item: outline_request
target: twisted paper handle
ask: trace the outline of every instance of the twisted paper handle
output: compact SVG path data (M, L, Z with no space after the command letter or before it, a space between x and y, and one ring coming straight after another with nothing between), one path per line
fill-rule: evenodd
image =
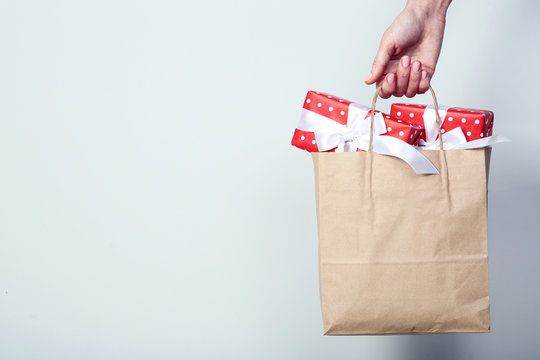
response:
M381 82L377 87L372 101L371 110L371 116L370 135L368 151L372 151L373 133L374 120L376 103L382 88L383 83ZM433 87L429 86L433 99L436 118L437 127L439 136L439 142L440 150L443 150L443 144L441 130L441 122L439 113L439 109L437 99Z

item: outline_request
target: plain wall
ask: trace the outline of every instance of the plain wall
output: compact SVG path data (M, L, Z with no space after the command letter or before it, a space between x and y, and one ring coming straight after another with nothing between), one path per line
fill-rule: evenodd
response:
M449 10L444 45L433 84L441 104L494 110L495 132L514 140L493 148L489 198L489 236L492 333L417 336L323 337L318 294L316 214L311 156L289 145L307 89L326 91L368 105L375 88L364 85L382 33L404 6L404 1L164 1L118 1L17 0L0 2L0 359L534 359L540 357L537 325L540 321L540 236L537 229L540 210L540 148L538 43L540 6L537 1L454 1ZM387 109L395 98L378 102L381 110ZM428 104L430 96L422 95L411 101Z

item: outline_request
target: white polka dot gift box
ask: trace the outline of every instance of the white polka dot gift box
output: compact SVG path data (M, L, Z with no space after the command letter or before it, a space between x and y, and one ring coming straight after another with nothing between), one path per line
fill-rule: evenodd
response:
M438 171L430 161L412 145L416 143L422 132L421 127L402 120L394 120L390 116L376 111L372 120L371 113L371 108L329 94L313 91L309 91L304 102L300 118L292 139L292 145L310 152L363 152L370 148L373 152L383 155L389 155L403 160L418 174L438 174Z
M451 149L452 147L461 143L469 142L492 136L493 122L494 116L493 111L464 108L439 106L439 112L442 123L441 130L446 149ZM433 106L397 103L391 105L391 116L401 120L405 120L413 124L420 126L425 130L420 136L418 145L425 149L437 147L438 132Z
M364 118L368 118L371 114L369 107L354 103L348 100L325 93L313 91L309 91L306 97L303 105L303 109L323 116L328 119L346 127L352 118L348 116L351 108L362 110L366 113ZM409 121L400 119L398 120L387 114L380 113L384 120L386 132L380 136L391 136L412 145L417 145L423 134L423 127L418 125L413 124ZM311 152L327 151L334 152L337 148L327 149L319 149L315 136L314 131L297 128L294 133L292 141L292 145L304 150ZM360 148L355 151L365 151Z

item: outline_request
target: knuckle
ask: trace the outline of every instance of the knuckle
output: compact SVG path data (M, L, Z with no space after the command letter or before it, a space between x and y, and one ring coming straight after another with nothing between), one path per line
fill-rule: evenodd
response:
M403 71L398 71L398 76L401 78L409 78L410 74L410 72L405 70L401 70Z

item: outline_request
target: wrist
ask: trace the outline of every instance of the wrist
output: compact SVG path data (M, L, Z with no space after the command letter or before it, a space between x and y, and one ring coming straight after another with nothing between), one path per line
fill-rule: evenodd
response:
M408 0L406 5L406 9L412 10L418 13L423 16L428 17L434 17L445 23L447 10L452 0Z

